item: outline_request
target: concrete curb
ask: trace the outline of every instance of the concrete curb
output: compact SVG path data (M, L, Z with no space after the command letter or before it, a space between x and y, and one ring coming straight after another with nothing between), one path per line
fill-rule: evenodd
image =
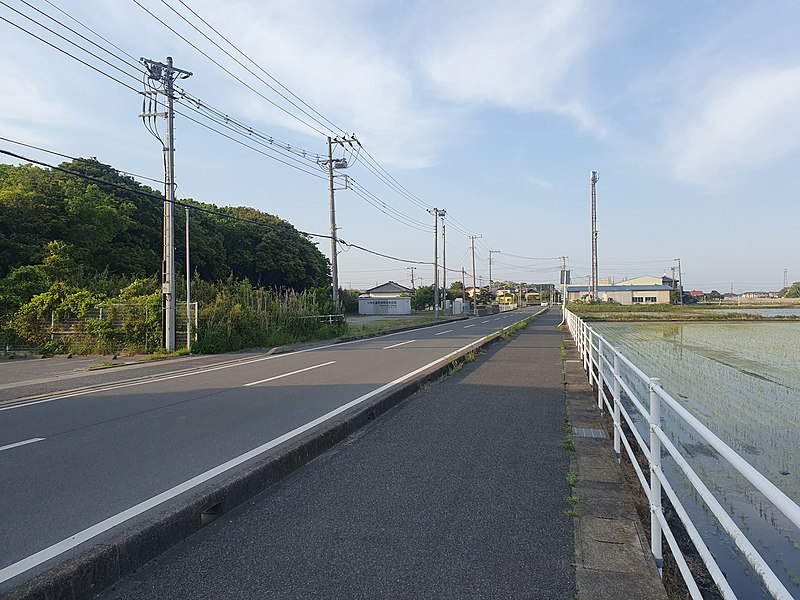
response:
M245 502L328 450L417 391L427 383L446 374L451 366L471 352L489 345L502 337L508 326L442 359L440 364L391 390L387 391L365 404L357 406L285 444L269 456L258 458L219 480L160 509L155 514L142 516L140 521L81 551L75 556L10 590L3 596L4 600L82 600L91 598L198 531L207 523ZM541 311L527 318L535 318Z

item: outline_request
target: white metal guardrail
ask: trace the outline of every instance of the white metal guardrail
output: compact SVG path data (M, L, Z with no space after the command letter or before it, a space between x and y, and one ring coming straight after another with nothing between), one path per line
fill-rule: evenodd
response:
M669 407L682 422L715 450L796 527L800 528L800 507L712 432L663 389L658 378L649 377L575 314L565 309L565 321L579 351L582 363L592 385L596 387L598 409L612 413L614 429L613 444L618 460L623 445L650 504L651 522L651 551L660 572L663 564L662 535L666 539L693 599L703 598L662 511L662 490L666 494L724 598L735 599L735 594L661 468L662 448L670 455L709 510L762 580L773 598L789 600L793 598L763 558L661 428L661 405ZM648 460L650 477L648 481L636 458L634 448L622 432L623 418L641 451ZM626 405L632 406L649 424L649 440L645 440L638 431ZM632 388L637 379L649 389L649 398L639 398Z

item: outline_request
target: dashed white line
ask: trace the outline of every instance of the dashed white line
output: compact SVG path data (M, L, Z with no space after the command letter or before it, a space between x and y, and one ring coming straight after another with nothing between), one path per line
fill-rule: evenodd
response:
M6 445L0 447L0 451L2 451L29 444L44 440L45 438L32 438L27 440L26 440Z
M471 325L467 325L463 328L467 329L466 328L474 327L476 325L474 324L469 324Z
M402 342L392 345L383 348L384 350L389 349L390 349L405 345L417 341L415 340L410 340Z
M330 365L335 363L337 361L330 361L325 363L308 367L279 375L256 381L245 384L244 383L244 387L252 386L286 377L311 370Z
M482 323L487 323L491 320L489 319L486 320L481 322Z
M447 330L434 334L437 336L452 332L454 330Z

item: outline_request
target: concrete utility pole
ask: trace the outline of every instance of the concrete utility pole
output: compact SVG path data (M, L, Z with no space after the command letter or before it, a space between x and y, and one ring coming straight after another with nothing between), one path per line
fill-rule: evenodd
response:
M446 256L446 242L445 229L444 214L441 218L442 234L442 256L443 260L442 265L442 290L443 298L442 307L445 312L447 309L447 287L446 283L447 279Z
M166 64L143 58L139 58L148 70L148 78L163 83L163 93L166 97L166 111L163 115L166 119L166 138L163 143L165 170L165 196L163 220L162 298L163 318L163 329L162 346L168 352L175 352L176 318L176 286L174 224L175 181L174 166L174 109L173 83L178 77L184 79L192 76L191 72L175 68L172 57L167 57ZM161 115L143 113L142 118ZM187 316L187 332L190 330ZM187 265L188 263L188 244L187 246Z
M414 276L414 272L416 269L416 267L407 267L407 271L408 269L411 273L411 281L412 289L415 289Z
M494 250L489 250L489 281L490 293L494 293L493 285L492 272L492 254L496 253L500 253L500 251Z
M464 313L467 305L466 304L466 299L465 276L465 270L462 266L462 314Z
M597 252L597 242L596 213L596 184L599 179L599 173L596 171L591 171L590 175L591 187L591 216L592 238L592 268L590 289L591 291L591 299L594 301L598 299L598 275Z
M473 312L477 317L477 306L478 294L476 284L476 275L475 252L475 239L476 239L482 236L476 236L472 235L474 236L470 236L472 252L472 265L473 287Z
M332 286L332 297L335 311L339 312L340 308L339 293L337 243L337 232L335 212L335 186L334 169L343 169L349 167L345 158L333 160L333 144L344 146L346 144L350 145L353 149L353 142L357 140L354 134L347 136L327 137L328 153L328 159L325 161L316 161L320 164L327 165L329 184L330 233L331 243L331 264ZM347 189L347 183L345 187L340 189Z
M435 318L438 319L440 306L439 289L438 256L438 221L440 216L443 218L447 210L435 208L432 210L427 211L434 216L435 229L434 230L434 300Z
M680 258L676 258L678 271L678 282L679 300L679 304L682 305L683 303L683 286L681 268Z

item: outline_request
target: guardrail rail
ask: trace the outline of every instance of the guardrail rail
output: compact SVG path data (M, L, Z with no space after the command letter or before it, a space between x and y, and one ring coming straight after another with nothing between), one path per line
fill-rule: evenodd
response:
M711 513L761 579L768 592L776 599L789 600L793 597L750 541L683 456L662 427L661 408L666 405L685 426L691 429L737 471L800 531L800 507L703 424L662 388L658 378L648 376L577 315L566 309L564 319L579 352L584 370L597 396L597 409L613 415L613 449L619 461L623 446L649 503L651 519L651 551L657 567L662 571L663 561L662 534L672 552L692 598L703 598L672 531L664 515L662 505L662 491L669 500L723 597L727 599L737 598L718 564L680 500L662 468L661 460L664 450L670 456ZM623 430L623 419L647 462L650 474L647 478L640 466L634 449ZM648 424L649 435L647 441L636 427L632 415L633 410ZM645 385L649 393L647 398L638 397L634 390L637 380Z

